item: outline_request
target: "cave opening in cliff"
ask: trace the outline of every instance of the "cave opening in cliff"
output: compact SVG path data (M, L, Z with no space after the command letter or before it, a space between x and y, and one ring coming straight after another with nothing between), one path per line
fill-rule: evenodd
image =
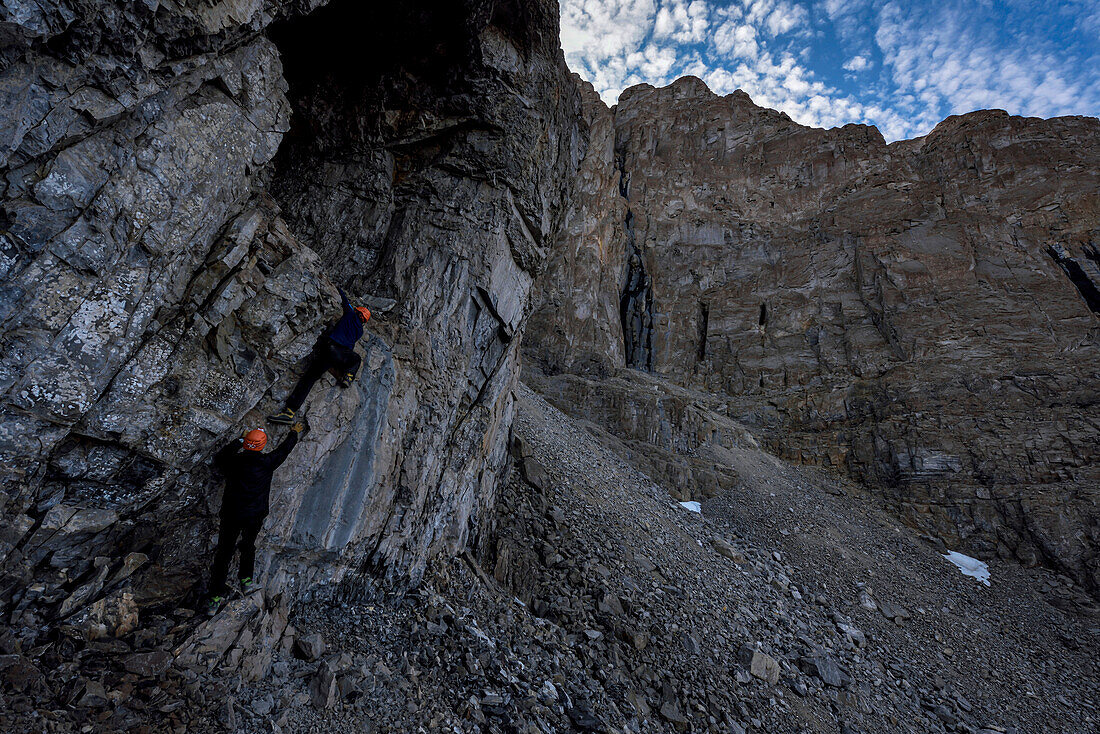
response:
M386 283L377 273L385 259L387 233L401 215L396 191L449 144L448 136L427 130L434 119L461 120L467 112L462 103L471 93L468 75L477 23L484 21L468 3L430 1L362 4L351 0L339 0L304 17L295 17L273 26L268 33L280 51L292 110L290 128L272 165L269 188L295 235L319 253L334 281L384 294ZM450 130L453 136L462 130L460 123Z

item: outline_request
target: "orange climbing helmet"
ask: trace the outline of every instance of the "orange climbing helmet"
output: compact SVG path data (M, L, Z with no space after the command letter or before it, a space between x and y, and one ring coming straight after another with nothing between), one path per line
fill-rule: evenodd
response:
M243 446L245 450L256 451L262 451L267 442L267 434L263 429L258 428L250 431L245 435Z
M362 321L365 322L369 320L371 316L369 309L365 307L357 307L355 310L358 312Z

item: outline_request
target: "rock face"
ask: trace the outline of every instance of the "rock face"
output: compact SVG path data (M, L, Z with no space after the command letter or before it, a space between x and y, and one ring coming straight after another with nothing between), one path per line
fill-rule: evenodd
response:
M578 79L583 99L583 114L588 126L587 151L577 175L575 193L553 256L536 284L537 310L532 314L528 329L538 347L538 354L550 371L605 374L611 369L625 363L620 315L620 298L623 287L620 271L627 260L635 257L634 251L627 252L628 239L624 227L628 209L620 187L621 179L616 163L614 118L591 85Z
M697 79L687 77L662 90L643 85L625 91L615 109L587 106L594 131L614 128L615 155L593 144L581 186L604 185L590 200L620 198L604 217L582 200L548 271L571 273L571 262L603 262L605 271L547 280L526 341L530 361L548 373L567 371L592 379L628 366L723 399L727 414L760 430L773 450L787 458L840 468L878 489L907 520L981 553L1051 560L1094 589L1100 588L1100 484L1097 363L1100 356L1100 122L1093 118L1021 119L991 110L947 119L925 138L887 145L875 128L851 125L834 130L805 129L781 113L756 107L743 92L718 98ZM548 393L575 412L587 410L594 389L568 390L562 376ZM617 296L620 322L617 335L596 324ZM628 401L618 409L625 422L637 422L638 410ZM563 303L581 304L560 319L554 313Z
M520 334L527 314L531 287L562 217L583 148L579 95L562 62L554 4L473 3L406 4L348 15L353 4L333 5L273 33L284 53L295 121L275 163L272 188L292 229L315 243L327 270L356 292L396 299L397 305L378 329L390 351L377 356L386 365L385 393L363 396L371 417L350 432L361 445L332 457L342 468L328 471L342 488L320 492L325 498L300 521L295 536L311 547L313 537L323 539L325 551L367 544L372 561L418 571L435 549L462 550L480 517L491 509L496 481L505 466ZM343 483L345 462L363 475ZM346 520L326 525L325 517L340 511ZM375 451L374 466L364 455Z
M776 450L801 461L837 465L881 489L905 514L958 542L1035 561L1042 556L1097 582L1096 342L1100 276L1097 123L1092 119L1022 120L991 112L950 119L925 138L887 146L874 129L809 130L736 94L719 99L691 78L663 90L635 87L613 112L566 70L557 39L557 7L547 0L422 1L365 8L351 0L128 4L99 0L45 4L8 0L0 11L0 608L28 645L51 628L85 639L128 636L148 610L193 600L205 579L221 485L208 466L212 452L280 406L321 329L336 315L336 285L369 304L394 303L360 345L365 364L356 387L339 391L326 376L306 404L313 428L277 476L259 558L264 578L283 594L240 605L178 649L189 659L217 659L239 634L259 643L285 637L286 607L309 590L364 572L415 583L435 553L459 553L484 529L506 463L520 340L535 298L528 354L548 374L541 388L617 427L623 445L686 499L712 495L738 482L723 454L754 442L732 417L758 427ZM264 675L263 655L248 675Z
M339 392L325 377L305 404L313 429L278 474L260 556L272 582L296 592L369 565L398 580L416 580L433 552L462 549L491 502L505 460L519 332L527 315L530 288L557 228L583 148L579 97L558 47L555 5L500 2L404 3L397 10L365 11L347 0L317 11L313 1L150 6L99 2L44 5L15 1L0 7L0 477L2 583L0 604L29 635L64 617L79 635L117 634L143 607L180 600L202 582L212 547L219 482L207 466L212 452L277 408L299 373L318 333L337 312L336 284L357 298L398 301L362 344L364 367L356 388Z

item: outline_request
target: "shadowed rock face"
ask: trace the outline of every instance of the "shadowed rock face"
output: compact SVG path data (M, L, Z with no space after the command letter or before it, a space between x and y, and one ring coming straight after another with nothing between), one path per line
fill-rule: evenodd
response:
M616 164L615 131L613 117L590 84L582 82L577 77L584 102L583 113L588 125L588 146L576 178L575 194L552 257L548 259L545 273L537 280L535 301L540 305L532 314L527 328L537 349L526 351L551 372L565 371L603 374L626 361L620 312L624 289L623 280L624 265L635 252L629 251L625 224L627 213L626 201L620 190L621 178Z
M433 552L462 549L489 505L505 459L518 340L528 309L528 294L557 227L583 147L579 100L558 48L555 4L498 2L402 3L399 9L360 11L354 2L226 2L186 6L100 3L7 3L0 13L0 531L0 604L29 635L62 618L93 635L114 631L80 611L93 602L106 609L177 602L203 579L213 541L219 482L207 466L214 450L277 408L299 373L317 334L337 312L336 284L358 297L395 297L397 308L372 322L358 388L342 391L322 379L306 406L313 428L278 474L260 554L272 582L297 591L367 565L399 580L416 580Z
M496 481L505 466L519 335L527 314L530 290L561 218L583 149L578 96L559 51L554 5L497 3L405 4L361 11L355 3L328 6L307 19L286 22L272 34L283 51L293 115L291 129L273 166L271 187L291 228L315 244L328 272L355 292L396 299L398 306L375 327L388 347L379 358L392 361L388 400L369 409L382 418L370 488L359 487L340 500L349 512L358 491L366 509L352 526L349 542L371 562L419 572L428 556L438 549L461 550L492 503Z
M580 186L602 186L596 197L620 199L607 216L579 200L563 243L548 268L574 275L545 282L527 339L529 356L545 369L598 375L626 365L725 397L727 414L759 428L773 449L789 459L836 466L878 488L908 520L982 553L1015 554L1027 563L1046 557L1096 589L1100 581L1100 513L1097 405L1098 326L1095 297L1100 279L1100 122L1093 118L1023 119L992 111L947 119L925 138L887 145L875 128L851 125L829 131L801 127L781 113L756 107L743 92L718 98L697 79L685 78L662 90L643 85L626 91L615 109L587 106L594 130L614 130L615 156L593 144ZM620 332L610 340L599 321L619 298ZM600 274L570 268L579 261L602 263ZM565 302L574 310L556 321L551 314ZM639 412L627 405L622 420L636 422ZM627 242L604 258L606 242Z

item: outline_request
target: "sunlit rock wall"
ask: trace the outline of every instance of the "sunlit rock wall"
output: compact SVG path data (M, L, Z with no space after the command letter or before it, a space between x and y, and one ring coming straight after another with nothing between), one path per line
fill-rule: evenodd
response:
M647 370L678 383L727 396L729 415L756 427L777 453L795 460L837 467L876 487L911 521L975 552L1017 556L1028 563L1045 558L1096 587L1100 580L1100 470L1097 414L1100 319L1100 123L1094 118L1023 119L992 110L948 119L924 138L887 145L875 128L851 125L826 131L799 126L779 112L756 107L741 91L721 98L691 77L661 90L644 85L626 91L612 112L616 138L615 163L600 160L607 191L618 192L627 211L606 217L632 244L592 282L619 279L624 354L567 320L530 330L525 341L533 361L573 372L578 362ZM570 231L549 267L560 268L592 251L596 237ZM545 284L548 305L571 298L568 282Z

